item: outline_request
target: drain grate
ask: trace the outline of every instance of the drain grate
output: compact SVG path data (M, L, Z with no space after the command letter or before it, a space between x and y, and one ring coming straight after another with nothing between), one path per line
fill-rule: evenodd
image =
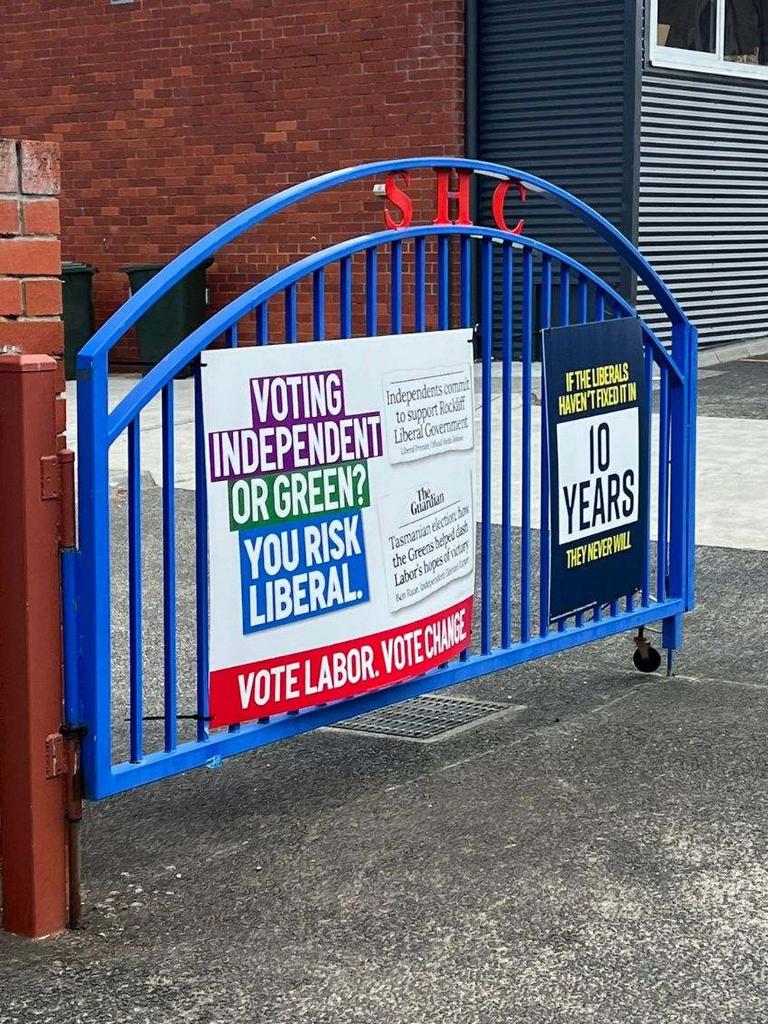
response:
M521 711L520 706L435 695L423 695L393 706L373 711L332 727L333 729L398 738L420 742L430 742L489 721L511 711Z

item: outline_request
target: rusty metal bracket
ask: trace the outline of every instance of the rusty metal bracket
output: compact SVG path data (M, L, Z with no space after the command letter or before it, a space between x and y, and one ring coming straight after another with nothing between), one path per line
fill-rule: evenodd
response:
M59 490L61 498L60 543L62 549L74 548L76 543L74 465L75 455L71 449L62 449L57 456L57 466L59 477Z
M76 776L80 766L80 756L79 749L81 737L85 731L83 727L71 727L63 726L59 732L50 734L46 738L45 748L46 770L46 778L51 779L63 776Z
M46 739L46 779L66 777L66 797L65 816L68 832L68 926L73 929L79 926L82 908L80 861L80 825L82 818L82 781L80 771L80 744L86 730L84 726L74 726L63 724L59 732L48 735Z
M68 766L66 785L67 791L66 816L69 840L68 848L68 926L72 929L78 928L80 923L82 908L81 879L81 842L80 829L82 818L82 782L80 754L81 742L87 730L84 725L71 725L66 723L61 726L60 734L66 745Z
M70 764L69 749L70 745L62 734L59 732L51 734L46 737L45 751L46 765L46 778L51 779L70 774Z

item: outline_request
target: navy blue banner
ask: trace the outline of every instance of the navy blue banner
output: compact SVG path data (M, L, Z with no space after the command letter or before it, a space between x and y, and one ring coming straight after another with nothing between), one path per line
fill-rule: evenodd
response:
M552 620L635 593L641 587L646 546L648 483L647 394L641 324L636 318L618 319L543 331L543 364L550 479L550 616Z

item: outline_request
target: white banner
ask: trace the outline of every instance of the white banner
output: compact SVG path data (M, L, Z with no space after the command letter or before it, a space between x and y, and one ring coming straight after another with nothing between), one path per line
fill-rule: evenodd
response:
M356 694L421 674L468 646L474 578L474 452L472 333L465 330L366 339L208 351L203 358L203 413L206 438L209 540L211 725L216 727Z

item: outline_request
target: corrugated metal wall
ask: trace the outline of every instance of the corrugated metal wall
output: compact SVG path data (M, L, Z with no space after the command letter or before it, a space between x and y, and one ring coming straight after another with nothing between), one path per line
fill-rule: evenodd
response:
M642 83L639 244L697 326L703 343L718 343L768 334L768 82L754 82L740 78L725 79L702 73L682 73L645 68ZM654 316L655 304L641 287L637 307L653 323L662 319Z
M636 42L625 37L625 3L614 0L478 0L477 109L477 155L531 171L575 193L626 233L631 231L631 210L625 200L633 153L627 142L627 102L635 90L627 78L626 50ZM553 204L531 196L526 208L513 207L526 217L526 233L550 243L582 261L615 286L631 287L622 277L620 265L612 250L577 220ZM483 185L480 198L481 218L489 223L489 198L492 185Z

